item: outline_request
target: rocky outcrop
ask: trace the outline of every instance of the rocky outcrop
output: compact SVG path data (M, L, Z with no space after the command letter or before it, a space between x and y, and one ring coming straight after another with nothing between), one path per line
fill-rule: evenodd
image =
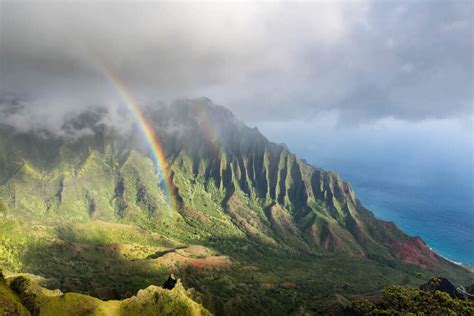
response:
M421 290L426 292L433 293L433 294L437 291L445 292L445 293L449 294L450 297L460 299L467 299L468 297L462 293L461 294L458 290L448 279L440 277L434 277L427 282L419 286Z
M170 274L167 280L163 283L162 287L165 289L166 289L170 290L174 288L177 282L178 281L174 275L175 274Z

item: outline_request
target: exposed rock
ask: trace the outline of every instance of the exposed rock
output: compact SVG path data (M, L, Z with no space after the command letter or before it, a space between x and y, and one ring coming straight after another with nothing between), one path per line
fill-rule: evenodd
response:
M401 240L395 240L390 243L391 248L393 249L397 255L403 262L416 265L424 269L433 268L434 263L436 263L437 255L429 249L429 248L420 237L412 237Z
M451 283L448 279L440 277L434 277L426 283L421 285L420 288L423 291L433 293L437 291L441 291L446 293L450 295L452 298L465 299L465 297L463 294L459 293L455 286Z
M474 295L474 284L472 284L466 288L466 292L472 295Z
M167 280L163 283L162 287L166 289L170 290L174 288L177 282L177 280L174 274L170 274Z

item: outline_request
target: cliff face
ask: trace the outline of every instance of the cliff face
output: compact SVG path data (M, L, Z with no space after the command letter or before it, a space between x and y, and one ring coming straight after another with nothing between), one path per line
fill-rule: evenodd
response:
M319 251L341 253L358 256L373 256L399 259L406 263L414 264L423 268L436 268L449 263L432 252L419 237L409 237L392 224L375 219L372 213L364 208L357 199L350 185L333 172L328 172L309 165L290 152L284 146L270 142L255 128L249 128L235 118L232 113L223 107L215 105L208 99L198 99L178 102L171 107L156 110L152 115L159 135L166 135L164 143L175 168L182 170L196 177L205 179L206 183L212 182L227 195L223 202L225 210L235 209L233 198L236 192L243 192L245 195L260 201L265 211L265 218L258 224L249 220L245 225L247 233L251 233L251 227L261 231L270 230L269 235L280 240L300 240L311 247L315 246ZM175 133L170 132L169 121L174 122ZM238 218L242 223L242 215Z
M349 184L334 173L315 168L302 161L283 146L270 142L255 128L249 128L235 118L230 111L204 98L176 102L170 106L160 105L147 109L146 116L151 123L162 144L171 168L172 186L171 190L178 202L178 209L171 210L158 184L162 181L154 171L147 149L136 128L127 133L119 133L103 124L104 110L91 110L69 120L63 127L64 135L60 137L39 131L27 133L12 132L6 125L0 128L0 195L4 202L14 213L50 221L58 220L83 221L91 218L109 221L123 221L139 223L151 222L159 229L168 224L176 235L190 226L209 238L216 234L245 236L251 239L319 254L342 254L350 256L374 258L383 262L397 260L424 268L448 269L451 264L435 254L418 238L409 237L392 224L377 220L357 199Z

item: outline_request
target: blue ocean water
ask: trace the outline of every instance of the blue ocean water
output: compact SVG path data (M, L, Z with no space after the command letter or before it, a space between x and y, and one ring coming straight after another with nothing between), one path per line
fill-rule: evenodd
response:
M304 158L312 165L336 172L352 186L358 199L380 219L392 221L409 235L420 237L437 253L453 261L474 266L474 205L473 201L474 165L473 155L474 147L472 125L468 124L464 126L456 121L441 121L414 123L391 122L384 124L353 128L339 128L332 126L324 126L325 122L321 120L318 124L304 123L269 123L259 125L264 134L274 141L283 142L300 157Z
M467 265L474 266L474 212L471 197L465 195L462 199L453 192L442 191L435 195L436 188L408 188L388 189L383 187L379 188L359 182L357 178L347 174L346 179L351 183L357 196L367 208L373 211L378 218L395 222L403 231L411 235L421 236L428 246L441 255L453 261Z

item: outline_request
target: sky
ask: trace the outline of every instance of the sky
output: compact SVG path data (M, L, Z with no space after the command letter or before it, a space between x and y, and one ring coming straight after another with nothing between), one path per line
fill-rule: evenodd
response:
M472 116L473 65L472 56L473 32L473 1L363 1L277 2L200 2L180 1L176 2L88 1L15 1L1 0L0 5L0 58L1 92L14 93L38 103L58 103L58 112L87 103L106 102L108 91L99 65L107 66L142 102L204 96L231 109L245 121L280 121L313 119L328 111L338 114L343 124L358 124L390 117L410 121Z
M404 196L425 192L438 206L445 197L461 201L461 208L473 215L473 89L473 40L473 1L417 1L247 1L165 1L18 1L0 0L0 121L23 131L40 126L57 132L69 113L97 104L116 108L117 96L101 70L105 67L125 84L131 95L142 104L205 96L215 103L230 108L236 116L251 126L257 126L271 140L285 143L293 151L312 164L339 172L357 188L402 192ZM120 116L111 110L110 121L120 125ZM20 107L13 115L10 108Z

